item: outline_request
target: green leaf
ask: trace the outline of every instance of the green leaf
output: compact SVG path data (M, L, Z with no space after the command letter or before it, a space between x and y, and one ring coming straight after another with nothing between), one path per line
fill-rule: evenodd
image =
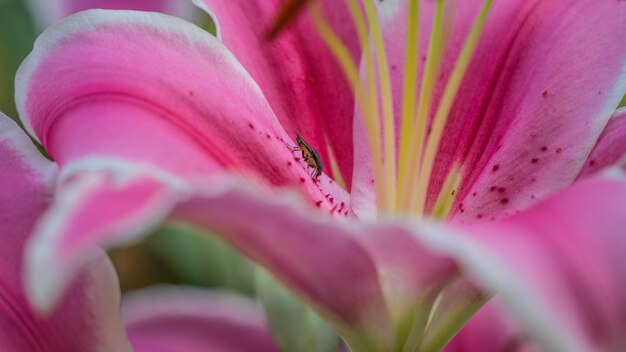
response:
M253 265L244 257L227 244L218 238L179 224L168 224L148 239L148 244L155 254L171 269L178 279L185 283L206 287L217 287L233 289L246 294L252 294L254 290L254 274Z
M12 118L17 119L17 114L14 103L14 82L15 74L21 62L31 50L36 34L28 11L24 1L16 0L0 0L0 111L2 111Z
M339 337L332 327L331 327L306 305L289 292L268 273L259 267L256 272L257 293L263 304L274 337L282 351L287 352L337 352L339 347Z

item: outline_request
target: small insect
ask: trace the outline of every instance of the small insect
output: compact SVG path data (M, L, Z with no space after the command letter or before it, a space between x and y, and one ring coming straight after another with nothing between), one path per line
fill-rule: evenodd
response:
M307 164L307 168L313 168L313 172L309 175L315 180L322 174L323 168L322 162L320 156L315 149L311 147L303 140L301 136L297 135L296 142L298 143L298 147L294 147L294 151L300 150L302 153L302 158Z

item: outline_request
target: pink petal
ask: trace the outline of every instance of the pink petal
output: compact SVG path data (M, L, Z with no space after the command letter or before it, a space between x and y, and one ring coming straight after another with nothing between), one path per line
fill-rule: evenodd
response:
M381 278L383 290L396 327L410 327L419 313L425 325L432 305L436 297L458 274L458 267L451 259L430 251L414 239L411 232L401 228L387 229L375 229L362 231L359 236L375 263Z
M259 84L277 116L290 135L300 134L315 148L319 151L325 165L330 166L326 137L335 155L344 180L351 182L353 160L352 145L353 95L343 74L327 47L319 37L309 17L304 13L274 41L269 41L267 34L283 1L277 0L256 1L240 0L197 0L216 20L221 39ZM331 23L346 43L357 60L359 46L349 13L343 1L327 0L321 1Z
M23 289L21 274L24 269L22 254L27 239L37 219L47 206L56 172L55 166L40 155L30 141L14 122L0 113L0 170L3 189L0 195L1 210L0 215L0 231L2 243L0 247L0 344L3 349L14 351L78 351L109 350L124 351L130 349L118 314L119 288L116 275L106 256L101 251L98 257L71 287L70 292L53 314L45 317L33 310Z
M155 352L176 351L186 352L197 351L243 352L252 351L278 351L265 321L261 308L241 297L191 288L157 287L126 294L123 301L122 312L128 335L134 350L138 352L145 351Z
M616 170L610 175L585 181L509 220L499 223L485 225L471 229L474 234L471 238L452 238L450 243L467 241L462 249L458 243L456 256L483 284L499 293L503 301L529 334L532 341L536 341L548 349L570 351L585 350L622 350L626 344L623 332L626 327L626 272L624 228L626 228L626 178Z
M626 77L623 69L626 64L626 46L622 39L626 34L624 3L617 1L558 0L554 1L495 1L473 58L453 106L434 168L428 200L431 207L454 161L464 161L466 173L454 215L461 220L507 216L527 207L535 201L569 184L575 179L591 149L626 90ZM393 79L395 111L399 115L404 65L407 7L408 1L383 3L383 23ZM437 104L474 17L483 1L457 1L456 16L436 88L433 103ZM358 195L366 200L372 198L367 151L362 131L355 127L355 169L355 177L360 177ZM435 2L421 2L420 55L425 55ZM365 201L354 199L356 208Z
M93 171L76 174L62 183L57 190L54 201L43 217L39 221L27 250L27 278L35 303L45 309L49 309L54 306L66 287L82 266L100 252L100 245L120 244L133 240L138 236L146 233L158 225L173 206L177 196L174 190L165 188L159 180L145 174L101 172Z
M280 125L255 82L220 42L202 30L182 20L160 14L125 11L91 10L72 16L52 27L38 39L33 51L21 67L17 79L17 100L21 116L28 131L39 140L63 169L71 162L89 156L113 157L156 166L188 180L202 178L208 174L225 169L233 170L275 185L296 187L315 203L330 193L346 193L324 176L319 184L312 181L305 164L291 148L296 145ZM332 208L332 204L323 201L325 207Z
M501 302L494 299L479 311L467 324L461 331L446 347L443 352L494 352L513 351L518 352L527 351L531 351L527 335L521 330L516 322L503 310Z
M227 184L219 190L194 192L194 198L181 204L174 213L173 218L196 227L209 230L223 238L252 259L268 269L285 284L307 299L321 314L334 323L346 340L354 346L368 346L375 349L394 345L395 338L385 301L379 283L377 268L353 230L341 221L331 221L317 215L314 207L306 207L290 198L279 200L274 197L254 194L247 190Z
M621 108L612 116L604 130L600 136L589 156L578 177L580 179L587 177L596 172L605 168L613 165L626 156L626 108Z

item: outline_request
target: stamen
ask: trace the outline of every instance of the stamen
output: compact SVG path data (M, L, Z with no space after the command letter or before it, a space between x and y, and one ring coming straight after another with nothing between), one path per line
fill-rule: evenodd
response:
M378 103L377 86L372 55L370 47L368 28L357 0L348 0L348 5L352 19L357 29L360 43L362 48L363 58L365 62L366 78L368 86L368 102L370 105L366 111L363 111L364 119L370 142L370 148L373 148L372 144L376 146L376 155L371 149L375 174L377 210L387 210L393 198L389 198L391 193L387 187L388 183L388 173L386 173L386 163L383 162L381 151L380 130L380 122L378 116L379 108ZM377 164L380 169L377 172Z
M385 201L384 176L381 151L381 144L379 128L380 124L377 118L377 103L373 67L369 53L369 43L367 39L367 31L364 19L355 0L348 0L353 17L363 48L368 74L369 89L367 96L362 85L357 67L345 45L334 31L318 6L311 6L313 21L319 33L339 63L356 95L358 105L364 116L364 123L369 142L369 146L373 164L377 204L377 209L386 209Z
M457 195L462 176L461 168L459 164L455 164L449 173L443 186L432 212L431 212L430 216L437 219L444 219L449 215Z
M444 45L442 34L445 4L444 0L437 0L433 24L424 74L421 84L418 111L416 118L416 125L411 132L407 153L410 153L409 163L406 169L407 174L404 178L404 185L401 194L403 197L402 208L411 210L418 215L422 214L422 209L415 206L416 202L411 201L415 196L411 197L416 191L416 179L419 183L419 168L422 157L426 126L431 107L432 93L435 82L438 72Z
M396 163L395 140L395 126L391 85L388 61L384 43L383 36L374 2L374 0L364 0L365 10L370 26L370 33L372 37L377 60L378 73L381 87L381 97L383 108L384 156L385 185L387 200L386 199L387 210L393 212L396 205Z
M339 167L332 147L326 134L324 132L324 140L327 147L326 149L328 154L328 158L330 162L330 167L334 180L338 185L347 190L345 181L343 179L341 171Z
M472 56L493 1L494 0L485 0L478 16L474 23L453 70L436 113L433 123L432 131L429 137L421 167L421 171L419 180L420 184L417 190L417 203L418 209L423 209L425 205L425 199L431 176L435 158L440 144L441 137L455 97L457 93Z
M401 115L401 132L399 154L399 169L398 173L399 179L397 192L397 196L398 207L401 208L401 199L405 189L406 179L406 169L408 160L410 153L410 149L402 147L409 144L409 139L414 128L415 101L417 81L417 75L419 52L419 0L411 0L408 17L408 29L406 45L405 66L403 88L403 101Z

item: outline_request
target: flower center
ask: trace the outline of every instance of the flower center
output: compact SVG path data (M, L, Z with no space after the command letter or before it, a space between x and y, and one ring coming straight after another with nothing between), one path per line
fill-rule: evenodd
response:
M337 60L354 90L358 107L362 113L372 161L378 212L384 214L406 214L420 217L426 215L438 218L446 217L451 210L464 173L463 160L457 160L447 176L434 207L429 214L425 214L426 197L433 173L434 162L453 103L471 59L493 1L485 0L462 47L438 104L434 106L433 90L440 71L442 59L453 18L454 6L446 6L445 0L437 0L429 43L418 96L419 34L420 0L410 0L406 41L405 63L400 122L399 147L396 151L395 121L390 73L383 35L374 0L346 0L363 50L362 63L364 67L361 75L355 61L342 41L329 24L320 8L313 1L311 12L318 30ZM428 134L429 113L435 111Z

